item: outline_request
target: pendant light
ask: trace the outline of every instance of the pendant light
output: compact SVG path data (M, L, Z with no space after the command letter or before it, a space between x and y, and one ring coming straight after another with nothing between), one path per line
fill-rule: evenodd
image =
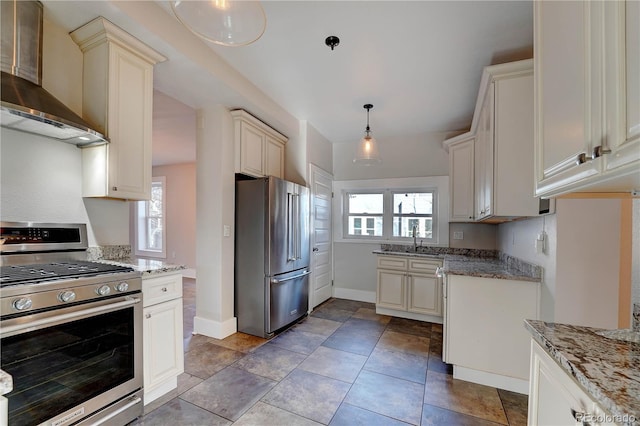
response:
M353 163L363 165L371 165L380 164L382 161L379 156L376 140L371 136L371 132L369 124L369 111L373 108L373 104L365 104L364 107L367 111L367 124L364 138L359 142L353 162Z
M201 38L216 44L227 46L243 46L254 42L260 38L266 29L266 18L265 13L259 1L229 0L211 0L207 1L189 0L177 0L170 2L172 10L179 21L192 32Z

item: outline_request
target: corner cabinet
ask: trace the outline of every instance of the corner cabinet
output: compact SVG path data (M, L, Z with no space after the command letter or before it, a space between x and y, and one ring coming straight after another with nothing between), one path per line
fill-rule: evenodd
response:
M145 405L177 387L177 376L184 372L183 328L182 287L182 273L166 273L143 276L142 284L143 300L143 343L144 359L143 364L144 376L144 401Z
M257 177L272 176L284 178L285 152L287 137L278 132L243 110L232 110L231 114L234 120L235 154L235 172Z
M554 2L534 2L534 63L536 80L535 101L535 161L536 195L553 196L573 191L624 192L640 188L640 69L640 30L637 24L640 19L640 2L629 1Z
M451 194L450 221L462 222L477 221L502 221L521 217L538 216L538 204L531 179L533 175L533 164L532 159L534 150L533 135L533 60L526 60L486 67L483 73L470 132L443 142L450 155L450 190Z
M613 418L590 398L577 382L570 377L546 352L538 343L532 340L531 347L530 386L528 408L528 424L533 425L573 425L580 426L584 424L601 425L613 423L597 423L595 419Z
M71 36L83 52L83 117L108 137L110 143L102 146L84 148L82 152L83 164L83 197L105 197L135 200L149 200L151 188L151 166L153 71L154 64L167 59L104 18L98 18L72 32Z
M436 269L442 266L442 261L415 257L389 256L377 256L377 276L376 313L419 320L442 322L433 317L442 317L442 298L440 278L436 277Z

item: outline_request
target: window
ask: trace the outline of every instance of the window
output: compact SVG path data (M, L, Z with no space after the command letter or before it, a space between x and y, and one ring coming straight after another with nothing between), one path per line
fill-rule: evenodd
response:
M346 193L347 228L349 236L357 237L360 236L383 236L383 202L384 200L383 193L354 193Z
M356 239L395 240L412 239L415 231L415 237L426 243L432 243L437 242L436 222L436 197L437 193L436 189L412 190L395 190L377 190L357 191L345 190L344 195L344 231L344 237Z
M165 177L155 177L152 179L151 194L151 199L148 201L140 201L136 203L136 255L166 258L165 223Z

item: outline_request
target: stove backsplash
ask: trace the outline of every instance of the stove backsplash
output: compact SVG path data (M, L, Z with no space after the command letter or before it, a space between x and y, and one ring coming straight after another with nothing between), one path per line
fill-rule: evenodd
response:
M130 245L107 245L105 246L96 246L88 247L87 252L87 260L92 261L103 259L109 259L113 260L130 258L132 255L132 250Z

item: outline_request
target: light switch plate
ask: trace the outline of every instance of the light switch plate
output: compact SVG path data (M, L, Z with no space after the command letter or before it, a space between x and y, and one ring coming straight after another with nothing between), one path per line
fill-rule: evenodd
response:
M458 240L463 240L463 231L454 231L453 234L453 239Z
M224 237L230 237L230 226L228 225L224 225L223 228L223 233Z

